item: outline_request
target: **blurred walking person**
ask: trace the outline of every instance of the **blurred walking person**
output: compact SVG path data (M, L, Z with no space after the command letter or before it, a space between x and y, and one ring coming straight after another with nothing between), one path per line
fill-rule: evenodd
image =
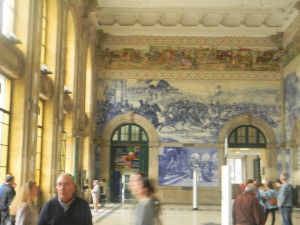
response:
M155 193L154 187L152 185L150 181L147 177L139 176L141 175L137 175L133 177L135 179L131 179L130 188L133 196L135 196L138 201L138 203L136 207L136 213L134 225L161 225L160 214L160 207L159 202L154 193Z

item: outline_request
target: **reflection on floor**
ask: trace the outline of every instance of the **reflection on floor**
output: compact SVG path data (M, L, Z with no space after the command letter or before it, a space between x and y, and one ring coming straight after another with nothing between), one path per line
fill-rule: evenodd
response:
M162 205L162 215L163 225L221 225L221 208L219 205L215 206L199 206L197 210L193 210L192 205L170 204ZM134 213L135 205L130 203L122 204L118 204L108 203L95 214L92 209L93 219L94 225L133 225ZM295 209L293 215L293 224L300 224L300 209ZM280 216L277 210L275 225L281 225ZM266 224L267 225L271 224L271 217L270 215Z

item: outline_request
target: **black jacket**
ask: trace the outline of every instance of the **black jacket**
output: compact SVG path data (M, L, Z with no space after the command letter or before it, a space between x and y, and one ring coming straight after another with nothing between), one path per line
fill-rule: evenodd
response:
M89 209L89 204L84 200L78 197L75 197L75 198L66 212L64 210L59 202L57 197L55 197L47 202L43 208L41 212L39 220L38 225L92 225L92 216L90 208Z
M13 187L9 184L4 184L4 186L2 190L0 201L0 207L1 211L5 211L8 212L9 205L10 205L16 193Z

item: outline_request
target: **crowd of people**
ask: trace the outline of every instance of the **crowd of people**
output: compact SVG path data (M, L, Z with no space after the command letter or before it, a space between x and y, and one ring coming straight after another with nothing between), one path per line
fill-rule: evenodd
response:
M35 181L29 181L23 184L17 194L15 190L16 185L14 181L14 176L7 174L6 180L0 187L0 198L1 220L1 225L63 225L67 224L86 225L92 225L92 214L88 202L81 198L76 196L76 185L71 174L65 173L58 176L56 186L57 196L51 199L43 206L42 210L38 214L37 204L38 188ZM138 201L136 212L136 217L134 225L160 225L160 207L159 202L155 194L155 190L150 181L144 174L141 173L131 174L129 185L132 193ZM98 211L98 206L104 207L106 199L106 184L105 179L93 181L93 188L91 192L93 200L94 211Z
M76 185L71 174L65 173L58 176L56 186L57 196L51 199L43 206L42 210L38 214L37 204L38 188L36 182L30 181L24 183L16 195L14 177L11 173L7 174L5 182L0 187L0 195L1 225L63 225L67 224L86 225L92 225L92 214L88 202L81 198L76 196ZM232 214L232 225L264 225L271 214L271 225L275 225L275 211L280 211L282 225L293 225L292 220L292 185L288 183L288 178L287 174L281 174L279 179L275 182L270 181L265 185L256 180L249 179L240 185L242 192L234 199ZM129 179L129 187L132 194L137 200L134 225L161 225L161 206L151 180L142 173L132 173ZM105 179L93 181L93 188L91 192L93 200L94 211L98 211L98 205L104 206L106 198L106 184Z
M240 186L242 193L237 196L234 201L232 215L233 225L263 225L266 223L269 213L272 216L271 225L275 225L275 212L279 210L281 217L281 221L282 225L293 225L292 220L292 210L293 206L292 199L292 185L288 183L288 175L283 173L280 177L275 183L270 181L265 185L256 180L249 179L244 182ZM274 188L273 186L277 186Z
M88 202L81 198L75 195L76 187L73 176L67 173L65 173L58 176L56 186L57 196L47 202L42 209L40 213L38 213L37 204L38 188L35 181L28 181L22 185L17 193L15 190L16 185L14 181L14 176L7 174L5 182L1 185L0 190L1 225L63 225L67 224L86 225L92 225L92 216Z

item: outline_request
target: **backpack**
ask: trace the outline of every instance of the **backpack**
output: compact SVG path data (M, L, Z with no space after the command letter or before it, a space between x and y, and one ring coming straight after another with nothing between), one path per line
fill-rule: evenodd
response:
M299 195L298 197L298 192L297 188L292 185L291 184L292 188L292 202L293 206L298 206L298 199Z

